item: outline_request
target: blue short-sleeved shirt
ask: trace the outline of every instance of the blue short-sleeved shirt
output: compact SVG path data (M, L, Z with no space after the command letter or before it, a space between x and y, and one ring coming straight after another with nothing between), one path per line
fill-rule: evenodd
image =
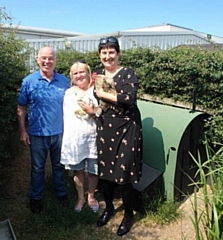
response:
M54 78L49 82L41 76L40 71L37 71L24 78L22 84L18 99L18 104L22 106L28 106L28 134L36 136L50 136L62 133L63 131L63 102L65 91L70 87L70 83L69 79L62 75L54 71Z

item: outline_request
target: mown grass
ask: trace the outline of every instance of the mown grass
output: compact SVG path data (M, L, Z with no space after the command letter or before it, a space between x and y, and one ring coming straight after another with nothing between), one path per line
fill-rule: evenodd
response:
M97 213L93 213L87 206L81 213L77 213L73 210L75 202L77 197L76 192L73 185L72 178L67 176L67 182L69 199L69 203L67 207L62 207L60 203L56 197L54 197L52 184L51 183L51 177L46 178L46 184L44 192L43 205L43 211L39 214L32 214L29 210L28 198L26 201L26 205L24 214L22 220L20 223L20 230L15 226L16 231L19 239L34 240L45 239L49 240L62 239L104 239L100 237L102 236L97 236L97 232L95 232L98 215Z
M29 155L26 150L24 156L13 159L9 161L2 161L0 165L0 221L7 219L11 221L17 240L42 240L69 239L90 240L121 239L116 234L116 229L119 222L112 226L97 228L96 223L99 213L94 213L86 206L81 213L77 213L73 210L77 197L76 190L73 183L72 176L67 173L66 178L68 190L69 202L68 207L62 207L60 203L53 193L51 170L49 160L47 164L46 179L43 201L43 211L39 214L34 214L30 212L29 205L28 191L30 164ZM178 218L178 204L170 202L163 201L158 197L151 200L145 191L143 194L145 202L146 216L136 214L135 221L142 225L152 220L154 222L161 224L168 224ZM133 233L130 237L127 233L122 239L138 239ZM121 205L116 214L117 217L122 215L123 209ZM99 191L95 194L99 200L103 200Z
M69 206L64 208L61 206L57 199L53 197L52 191L51 180L47 179L44 199L43 203L44 207L43 211L39 214L34 214L28 213L24 226L26 230L25 233L25 239L29 240L47 239L51 240L56 239L91 239L96 240L113 239L120 238L113 235L109 229L101 228L96 228L96 223L99 213L94 213L87 207L80 213L74 213L73 208L77 197L71 177L67 177L67 181L69 196ZM145 223L149 220L161 224L167 224L175 220L180 216L177 203L162 201L159 197L145 202L146 214L144 217L140 216L136 217L136 221L141 221ZM146 199L146 193L144 193L145 201Z

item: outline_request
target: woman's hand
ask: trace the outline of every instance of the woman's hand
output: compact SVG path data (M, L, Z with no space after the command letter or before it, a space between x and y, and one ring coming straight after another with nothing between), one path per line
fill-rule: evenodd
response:
M102 89L96 89L96 93L97 97L104 100L112 103L117 104L117 94L114 94L106 92L101 88Z
M83 111L84 111L88 114L90 115L94 115L94 106L92 101L91 100L89 104L88 104L84 102L80 102L79 104Z
M103 89L101 87L100 89L96 89L96 94L98 98L102 98L104 93Z

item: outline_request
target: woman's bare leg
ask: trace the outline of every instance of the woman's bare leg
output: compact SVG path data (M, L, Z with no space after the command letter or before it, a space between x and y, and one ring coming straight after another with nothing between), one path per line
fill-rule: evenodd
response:
M97 187L98 183L98 176L90 173L88 173L88 202L89 206L94 208L95 206L97 209L98 205L98 201L95 198L95 191Z
M74 178L73 178L76 188L78 194L78 198L77 203L75 207L76 208L81 208L84 204L86 200L85 199L84 182L85 184L85 175L84 170L80 170L78 171L74 171Z

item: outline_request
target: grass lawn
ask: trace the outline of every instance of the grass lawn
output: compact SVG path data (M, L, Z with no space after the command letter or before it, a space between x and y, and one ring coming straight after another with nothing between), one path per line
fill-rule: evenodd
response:
M70 239L87 240L102 240L121 239L116 234L117 228L123 216L123 209L118 198L116 201L120 204L116 212L116 216L105 227L99 228L95 224L100 213L94 213L86 206L81 213L77 213L73 210L77 197L76 190L73 183L71 172L67 172L66 177L68 190L69 206L63 208L53 193L51 170L50 160L48 160L46 164L46 180L43 201L43 211L39 214L34 214L30 212L28 191L30 178L30 162L29 151L26 147L22 155L6 161L0 161L0 222L6 219L10 219L13 229L18 240L51 240L60 239L66 240ZM165 205L165 210L157 211L157 204L151 204L151 202L146 204L148 215L143 217L136 214L135 219L141 226L147 222L151 218L160 222L162 214L163 213L167 216L177 218L177 207ZM138 239L136 230L134 228L134 234L128 234L122 237L122 239ZM99 191L95 195L100 201L101 206L102 200ZM167 219L167 222L173 220L175 219ZM158 213L159 217L156 217L156 213ZM140 235L140 228L137 228L139 232ZM169 215L168 211L172 211Z

